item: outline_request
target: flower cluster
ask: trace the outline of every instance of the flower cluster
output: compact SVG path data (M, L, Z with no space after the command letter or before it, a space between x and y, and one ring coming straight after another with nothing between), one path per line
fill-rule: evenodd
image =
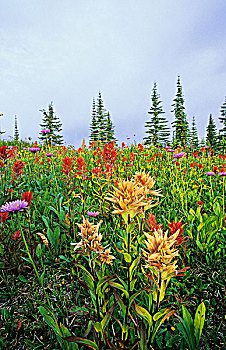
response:
M1 212L15 212L22 211L27 208L28 204L26 201L22 200L15 200L17 201L9 202L8 204L8 202L4 205L1 206L0 211Z
M117 205L112 214L121 214L125 218L128 214L132 218L138 213L148 209L153 206L153 197L148 197L148 195L162 196L159 191L152 190L155 182L148 172L148 174L142 172L137 172L134 176L132 180L125 180L119 179L118 184L118 188L114 187L114 193L105 198Z
M76 223L81 231L78 235L82 238L80 242L71 244L75 246L73 250L81 249L84 255L89 255L93 252L95 252L99 260L107 264L112 264L112 260L116 258L112 255L110 253L111 248L103 247L101 242L102 238L102 236L99 232L100 224L101 226L101 221L96 225L91 224L88 220L83 217L83 223L81 224Z

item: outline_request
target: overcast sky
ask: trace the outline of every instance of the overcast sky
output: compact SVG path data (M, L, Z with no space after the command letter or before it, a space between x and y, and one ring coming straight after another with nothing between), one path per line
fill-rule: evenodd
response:
M42 113L38 110L46 108L52 100L55 110L63 125L63 135L67 144L80 145L83 137L88 141L92 102L101 90L106 109L110 112L115 128L116 137L121 141L136 134L135 140L140 142L145 134L144 126L149 117L147 113L150 107L150 99L154 81L156 81L166 117L170 123L174 120L171 105L176 93L177 76L180 75L184 93L186 112L191 126L192 116L195 114L200 138L204 136L210 112L219 126L218 118L221 106L225 100L226 90L226 0L18 0L0 0L0 112L4 114L0 122L1 130L5 130L4 138L14 135L14 118L17 114L20 135L21 139L30 136L35 140L39 136Z

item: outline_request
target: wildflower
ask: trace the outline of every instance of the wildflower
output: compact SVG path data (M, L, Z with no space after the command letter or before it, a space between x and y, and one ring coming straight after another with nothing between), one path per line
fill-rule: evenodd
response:
M32 147L34 148L29 148L29 150L30 152L35 153L39 151L41 149L37 147Z
M21 200L22 200L28 203L28 206L30 206L32 199L32 195L33 195L32 191L27 191L23 193L22 194Z
M13 167L12 168L13 172L16 176L16 178L20 177L23 173L22 169L23 169L26 163L23 163L22 161L19 161L15 162Z
M52 157L53 155L53 153L46 153L45 155L48 157Z
M168 232L163 233L162 229L157 229L159 230L154 230L153 235L151 235L147 233L145 233L145 235L147 239L145 243L148 249L147 258L146 262L147 261L150 266L154 263L158 263L159 264L158 268L163 269L165 265L170 264L174 257L175 257L179 255L178 251L173 247L176 243L177 238L180 233L180 230L179 230L169 237L167 236Z
M18 230L13 234L12 235L12 239L16 241L16 240L20 238L21 236L20 230Z
M177 222L173 221L168 223L170 234L171 232L171 235L175 234L179 229L179 233L177 237L175 245L179 245L183 243L184 242L184 238L182 234L184 231L183 227L184 225L182 227L182 223L181 221Z
M78 235L82 237L81 241L77 243L72 243L72 245L76 245L75 246L74 250L81 248L85 254L90 253L93 251L99 252L97 251L102 250L101 245L102 235L98 232L102 221L101 221L96 225L91 224L88 220L83 217L83 222L84 223L80 224L77 223L77 225L81 231Z
M148 193L149 194L157 196L162 196L159 191L160 190L155 191L151 190L154 185L156 181L150 176L150 173L140 172L136 172L134 178L135 184L142 187L147 189Z
M4 224L6 221L7 220L11 217L9 216L8 212L2 212L4 213L0 213L0 222L2 222Z
M96 217L97 216L101 213L97 211L98 212L93 212L89 211L91 212L87 212L87 215Z
M147 224L153 233L154 230L162 229L162 224L157 225L156 220L155 221L156 216L151 213L153 212L150 212L148 217Z
M213 172L206 172L205 175L210 176L212 176L216 174Z
M134 186L134 185L133 181L126 180L119 179L118 187L119 188L113 187L115 191L111 196L112 197L108 197L104 198L106 199L116 204L117 204L118 208L116 208L113 212L113 214L121 214L130 215L130 217L133 217L138 208L146 205L146 202L143 202L144 197L142 197L143 189L138 187L139 186Z
M68 158L70 157L66 157L62 159L63 163L63 169L59 169L67 175L69 175L72 169L72 165L73 163L72 159Z
M196 202L198 203L197 204L200 206L203 206L201 205L205 202L200 200Z
M112 260L116 258L114 256L110 254L111 252L110 253L111 248L105 249L107 248L103 248L103 251L100 251L99 255L98 257L100 261L109 265L113 264L112 263Z
M222 176L226 176L226 172L225 171L223 172L219 172L218 175Z
M181 152L181 153L174 154L173 157L175 158L179 158L185 156L186 153L185 152Z
M0 159L4 161L4 162L8 159L13 157L13 151L9 149L7 149L7 147L3 145L3 146L0 147Z
M1 212L15 212L22 211L27 208L28 204L26 201L22 200L15 200L17 201L9 202L8 204L8 202L4 205L1 206L0 211Z
M41 133L45 134L50 132L50 129L45 129L41 130Z

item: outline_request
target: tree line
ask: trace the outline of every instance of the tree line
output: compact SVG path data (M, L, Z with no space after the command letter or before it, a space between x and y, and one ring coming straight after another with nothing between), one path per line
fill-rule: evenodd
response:
M190 129L185 110L185 104L182 85L181 84L180 76L178 76L177 83L177 92L172 104L172 111L174 115L174 120L171 124L172 130L172 136L170 139L171 131L168 120L165 118L161 100L157 88L157 83L154 81L151 97L151 106L148 112L150 116L148 121L144 124L145 130L145 136L143 139L143 143L148 146L152 145L157 146L169 144L175 147L188 145L196 147L207 145L213 149L221 152L226 153L226 98L221 107L219 121L222 126L218 131L212 114L209 115L208 124L206 131L206 138L199 141L195 117L193 115L191 128ZM89 144L93 142L103 145L112 141L117 145L117 140L115 137L115 128L110 114L105 107L101 92L99 92L97 99L93 99L90 127ZM41 129L38 139L44 143L51 143L55 145L63 145L63 136L60 134L62 130L62 124L59 118L55 115L53 103L49 103L48 110L43 109L39 111L43 113L42 122L40 125ZM14 141L19 141L19 133L17 117L15 115ZM1 135L4 132L0 131Z

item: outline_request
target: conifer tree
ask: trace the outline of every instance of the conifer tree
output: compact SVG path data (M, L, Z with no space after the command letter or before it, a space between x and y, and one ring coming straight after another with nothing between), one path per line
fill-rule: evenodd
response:
M165 113L161 105L160 96L157 91L157 85L155 81L154 84L151 99L152 103L152 104L148 113L148 114L152 115L151 116L150 120L145 123L146 132L147 136L143 139L145 144L151 145L149 144L151 144L155 145L167 142L170 134L170 130L167 126L167 119L161 116Z
M107 121L106 118L107 114L105 108L104 109L104 104L101 93L100 91L97 99L96 110L96 114L98 130L98 139L100 144L103 145L105 142L106 144L106 125Z
M215 150L217 147L217 129L214 120L212 116L212 114L210 114L209 119L209 123L206 130L207 131L206 140L207 145L211 147L211 148Z
M43 113L43 117L42 122L40 125L42 130L40 133L39 139L42 141L47 142L49 143L50 141L55 145L62 145L63 143L63 138L64 137L59 134L62 130L62 124L59 119L55 114L53 107L53 106L52 102L48 107L48 112L44 109L39 111ZM50 131L46 133L41 132L44 130L48 130Z
M19 141L19 132L18 127L17 118L15 115L15 120L14 135L14 139L15 141Z
M99 132L97 120L96 111L96 106L95 99L93 99L92 114L92 116L90 128L90 136L89 141L90 145L93 141L98 141L99 137Z
M225 96L225 101L221 107L220 114L221 112L221 116L219 118L220 123L224 124L223 125L223 126L219 131L219 150L224 153L226 153L226 98Z
M184 101L182 86L180 80L180 76L178 76L177 85L177 93L172 105L173 109L172 112L174 112L175 120L172 124L173 128L175 129L174 138L174 143L177 145L184 145L187 143L189 136L189 126L185 112Z
M192 124L191 133L190 142L192 146L198 147L199 143L198 134L195 120L195 116L193 116Z
M114 128L110 115L109 111L108 113L107 111L106 127L105 133L106 132L107 143L111 143L109 142L114 141L116 144L117 142L117 141L114 135Z

